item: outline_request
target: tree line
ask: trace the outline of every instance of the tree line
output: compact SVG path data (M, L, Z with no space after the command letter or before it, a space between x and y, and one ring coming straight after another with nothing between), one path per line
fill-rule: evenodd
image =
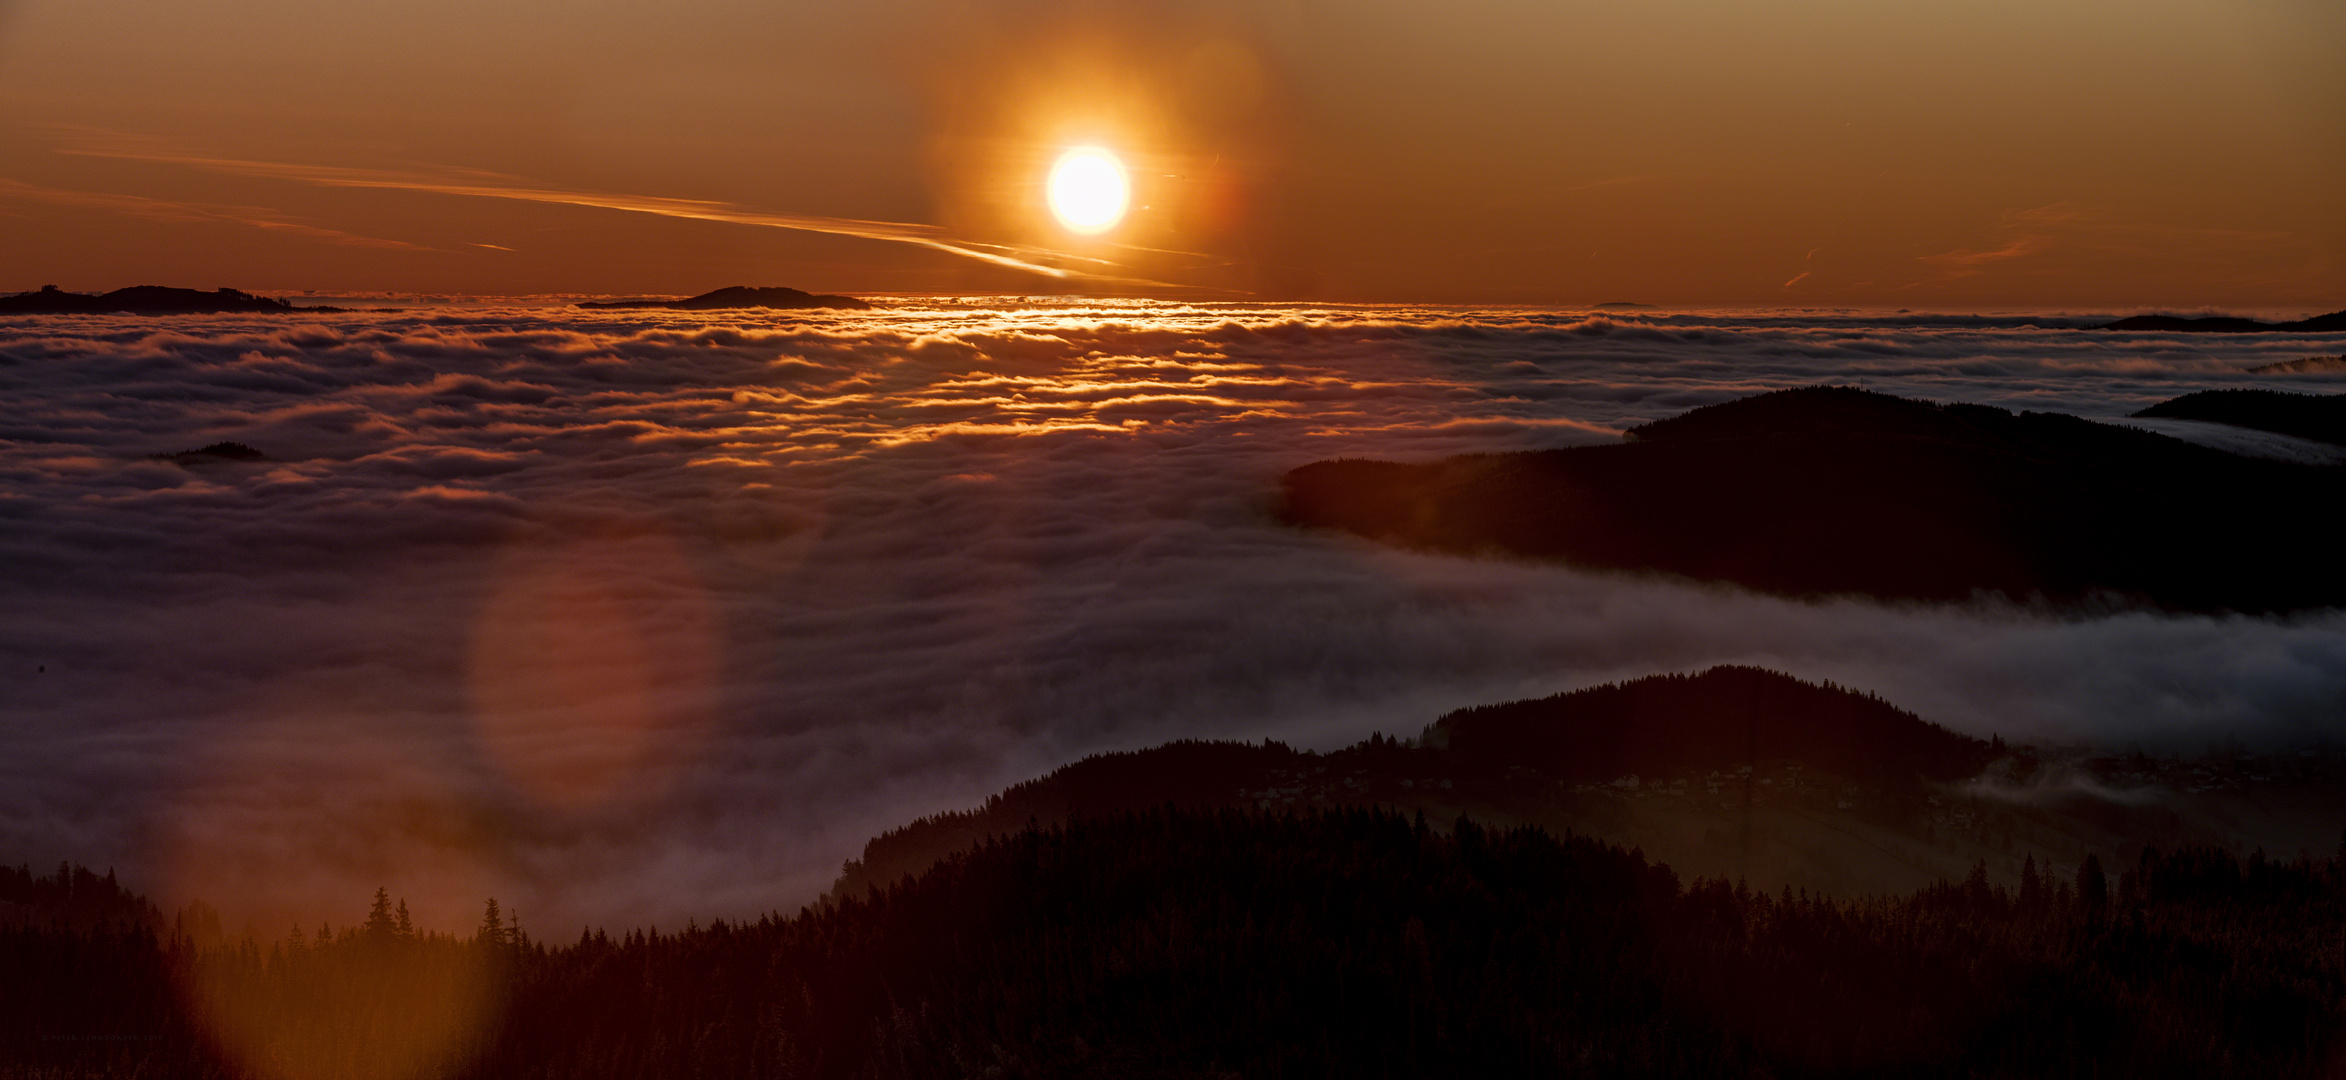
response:
M0 947L0 1075L26 1077L697 1077L2286 1076L2323 1074L2340 1055L2346 960L2346 859L2146 848L2136 860L2054 876L2027 865L2016 889L1990 882L1986 869L1906 895L1850 899L1680 879L1669 867L1592 838L1356 809L1287 813L1165 809L1078 818L988 839L917 876L785 916L538 941L492 906L469 936L417 931L385 890L345 929L200 943L187 918L75 919L73 903L118 903L88 872L64 867L57 878L0 874L0 899L48 888L50 900L11 903Z

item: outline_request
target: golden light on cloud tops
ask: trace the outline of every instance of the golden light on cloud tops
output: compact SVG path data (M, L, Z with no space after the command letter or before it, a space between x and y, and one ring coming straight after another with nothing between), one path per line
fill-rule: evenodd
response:
M1053 214L1068 231L1092 236L1113 229L1125 216L1130 200L1130 186L1124 166L1111 152L1095 147L1079 147L1065 152L1052 168L1047 186L1048 201Z

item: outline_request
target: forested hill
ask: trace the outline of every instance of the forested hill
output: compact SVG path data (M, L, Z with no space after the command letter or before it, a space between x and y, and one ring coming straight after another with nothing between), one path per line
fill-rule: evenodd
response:
M2135 417L2205 420L2304 438L2339 445L2346 445L2346 395L2320 395L2255 389L2204 390L2165 401L2133 413Z
M211 292L159 286L135 286L98 294L71 293L49 286L37 291L0 296L0 315L23 314L129 313L134 314L267 313L338 313L345 309L326 307L297 307L284 301L224 287Z
M1447 819L1461 813L1600 831L1625 844L1658 840L1613 812L1615 779L1655 784L1732 772L1770 780L1774 808L1806 800L1850 803L1846 783L1860 783L1866 793L1858 813L1907 830L1917 824L1927 784L1973 777L1994 755L1988 744L1933 725L1874 697L1751 667L1719 667L1694 675L1663 675L1521 702L1462 710L1440 718L1414 743L1379 737L1327 754L1299 751L1279 743L1177 742L1146 750L1096 755L1011 787L971 811L928 816L875 838L845 868L833 895L857 895L922 870L957 850L1028 824L1173 804L1192 807L1376 804L1426 810ZM1734 814L1741 795L1688 796L1687 814Z
M1663 675L1538 699L1470 708L1447 714L1428 729L1426 742L1444 746L1465 769L1530 768L1567 781L1611 780L1624 774L1669 775L1730 769L1749 764L1795 762L1846 776L1905 781L1921 778L1945 782L1975 776L1993 755L1989 744L1930 723L1881 699L1752 667L1721 666L1696 675Z
M1773 391L1633 428L1623 444L1453 458L1422 465L1344 459L1304 465L1282 478L1282 514L1293 525L1342 529L1387 543L1465 555L1502 554L1564 561L1590 568L1668 574L1799 596L1854 594L1886 599L1964 601L1984 593L2070 604L2119 597L2184 610L2288 611L2346 604L2346 564L2320 545L2271 544L2269 537L2334 535L2346 519L2346 470L2241 457L2143 431L2061 415L1914 401L1842 386Z
M102 876L80 866L60 865L53 875L35 875L28 866L0 867L0 927L28 927L82 932L105 928L158 930L165 925L161 912L143 897L121 885L111 870Z
M712 310L750 308L785 309L869 309L872 305L857 298L835 295L813 294L787 287L730 286L685 299L669 300L646 299L618 301L581 301L574 306L591 309L633 309Z
M2346 332L2346 310L2286 322L2270 323L2240 317L2222 316L2185 317L2164 315L2145 315L2128 317L2093 328L2103 330L2166 332L2241 333L2285 332L2298 333L2331 333Z
M0 1076L213 1080L844 1078L1326 1078L1963 1076L2269 1078L2325 1076L2346 1049L2337 1002L2346 996L2346 869L2337 858L2273 860L2211 850L2149 851L2120 865L2049 876L2030 867L2013 889L1974 872L1903 895L1856 902L1687 879L1637 853L1593 839L1356 809L1322 812L1148 810L1025 829L981 844L910 880L820 909L675 931L591 931L556 947L504 933L491 914L469 939L407 931L379 893L365 926L309 941L199 943L177 934L0 929Z

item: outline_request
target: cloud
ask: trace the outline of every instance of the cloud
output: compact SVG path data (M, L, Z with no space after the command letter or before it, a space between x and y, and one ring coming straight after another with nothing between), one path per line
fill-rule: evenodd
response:
M163 200L140 196L60 190L0 177L0 198L110 211L149 220L178 223L183 222L223 221L340 245L391 250L431 250L403 241L366 236L284 220L278 212L264 208Z
M12 394L0 431L0 653L11 706L0 722L0 862L90 860L177 893L201 893L279 934L285 919L352 919L378 884L408 897L428 922L460 929L493 894L537 932L743 914L803 903L874 833L1088 753L1195 735L1338 745L1377 730L1411 734L1449 708L1741 661L1859 687L1967 732L2192 748L2216 736L2268 743L2335 738L2346 693L2346 618L2331 612L2284 620L1815 603L1540 565L1421 556L1275 525L1268 510L1279 472L1327 456L1399 458L1606 442L1627 426L1764 389L1834 381L1916 396L2113 417L2196 388L2266 384L2244 370L2302 344L2075 332L2104 316L1896 317L1689 313L1593 318L1573 313L1161 304L995 312L954 304L863 313L696 313L430 307L293 322L261 316L0 319L0 365ZM184 465L150 458L227 438L257 446L270 460Z
M557 204L847 236L914 245L1050 278L1178 290L1181 285L1116 274L1108 260L1025 245L994 244L954 237L936 226L756 210L718 201L615 193L542 186L519 177L476 169L431 166L399 170L252 160L183 152L145 139L108 134L85 135L63 152L85 156L180 166L229 175L292 181L330 187L371 188Z
M2118 207L2063 201L2003 214L1993 232L2002 242L1979 248L1961 248L1917 258L1939 269L1944 280L1975 276L2008 263L2007 270L2043 275L2076 275L2092 260L2115 260L2152 267L2174 262L2174 251L2195 251L2194 262L2203 267L2220 265L2234 268L2233 279L2272 283L2304 276L2300 269L2321 261L2311 235L2281 230L2226 229L2142 219Z
M2034 235L2017 236L1999 247L1989 250L1958 249L1938 254L1918 257L1920 261L1957 270L1995 262L2027 256L2044 250L2050 243L2045 237Z

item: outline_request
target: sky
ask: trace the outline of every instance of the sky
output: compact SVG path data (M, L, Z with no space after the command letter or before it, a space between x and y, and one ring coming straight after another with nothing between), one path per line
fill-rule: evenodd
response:
M2346 9L2329 0L1990 0L1958 5L1698 0L1361 2L579 0L0 0L0 292L157 285L365 299L402 310L313 315L0 318L0 861L115 866L166 901L199 897L260 920L326 917L388 885L434 926L469 927L487 894L560 931L786 910L817 895L869 836L1084 756L1181 737L1278 738L1314 748L1420 729L1447 709L1728 662L1863 688L1961 731L2171 747L2332 742L2346 688L2346 628L2335 611L2272 619L1794 600L1546 565L1413 555L1277 525L1270 508L1282 470L1332 455L1406 458L1607 442L1631 425L1762 390L1824 382L2107 418L2201 387L2340 390L2336 374L2252 375L2252 365L2340 352L2335 336L2099 334L2081 327L2140 309L2302 316L2346 308ZM578 296L688 295L742 283L899 298L868 314L581 312ZM1067 229L1045 204L1051 166L1075 147L1104 148L1129 169L1131 210L1105 232ZM224 439L259 448L257 464L158 459ZM2320 461L2331 449L2229 433L2235 447Z
M1386 306L950 303L840 313L588 311L537 304L466 304L313 316L16 316L0 324L0 864L107 866L168 905L201 898L263 933L355 919L382 886L439 929L467 930L493 895L539 936L796 910L880 832L987 796L1087 754L1190 738L1265 739L1329 750L1380 732L1411 737L1448 710L1724 663L1753 664L1875 693L1932 721L1983 737L2186 753L2229 742L2262 749L2346 743L2346 613L2267 618L1778 598L1678 581L1388 550L1351 536L1282 527L1272 513L1282 471L1333 456L1397 459L1611 442L1628 426L1768 389L1824 383L2108 419L2206 387L2346 392L2346 373L2258 374L2251 367L2339 351L2339 336L2088 332L2083 318L1723 312L1619 314ZM157 459L225 439L260 450L257 463ZM2254 449L2336 462L2339 448L2273 439Z
M2308 315L2346 307L2346 68L2334 62L2346 11L2328 0L2008 0L1933 5L1811 0L1759 5L1710 0L1211 2L988 0L822 4L740 0L412 0L408 2L0 0L0 291L158 284L267 291L684 295L740 283L836 292L1140 295L1222 300L2011 309L2232 310ZM1043 176L1059 152L1084 143L1111 148L1132 170L1135 209L1114 231L1088 238L1059 227L1043 207Z

